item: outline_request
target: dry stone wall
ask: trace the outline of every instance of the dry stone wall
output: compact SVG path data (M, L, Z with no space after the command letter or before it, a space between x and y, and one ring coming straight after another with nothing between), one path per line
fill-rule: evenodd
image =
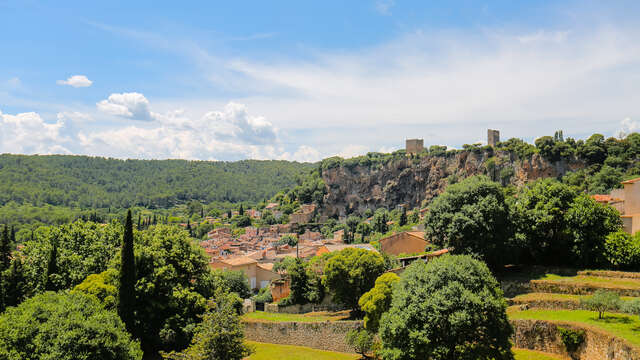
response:
M606 289L617 293L621 296L640 297L640 289L621 288L606 286L608 285L597 286L582 284L565 283L557 281L539 280L532 280L530 283L531 292L555 293L581 295L589 295L600 289Z
M640 351L623 340L593 328L584 327L569 323L541 321L542 320L510 320L515 332L512 339L515 347L552 353L570 357L573 359L586 360L640 360ZM558 326L569 329L585 331L585 340L575 353L569 354L566 350L558 331Z
M363 327L363 321L328 321L326 322L255 322L244 322L245 336L248 340L269 343L285 345L293 345L309 347L317 349L341 352L355 352L352 348L346 344L345 339L346 335L350 330Z

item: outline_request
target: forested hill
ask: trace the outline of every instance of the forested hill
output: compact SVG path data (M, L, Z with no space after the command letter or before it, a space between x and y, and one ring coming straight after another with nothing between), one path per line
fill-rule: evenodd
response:
M91 208L143 206L151 208L166 208L190 200L197 200L207 203L215 201L249 201L254 202L269 198L282 189L294 186L298 179L302 178L317 165L285 161L266 161L248 160L233 162L192 161L180 160L123 160L83 156L51 155L17 155L1 154L0 159L0 206L12 201L22 204L29 203L38 206L45 204Z

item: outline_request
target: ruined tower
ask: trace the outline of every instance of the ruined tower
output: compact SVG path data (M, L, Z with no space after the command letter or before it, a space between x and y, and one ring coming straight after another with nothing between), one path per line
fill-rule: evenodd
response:
M497 146L495 145L500 142L500 134L498 130L496 130L488 129L488 133L487 142L488 145L493 147Z
M409 154L417 154L422 152L424 148L424 143L423 139L406 139L406 153Z

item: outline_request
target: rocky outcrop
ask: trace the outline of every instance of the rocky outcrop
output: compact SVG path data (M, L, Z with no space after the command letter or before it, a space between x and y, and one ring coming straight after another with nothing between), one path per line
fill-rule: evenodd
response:
M574 159L551 163L537 154L525 159L520 159L513 153L505 151L458 151L436 156L426 156L419 158L396 158L385 163L373 165L338 166L322 171L322 177L327 187L327 194L324 199L322 213L329 216L344 216L351 212L362 213L367 209L387 208L391 209L398 205L405 204L412 208L423 205L442 192L449 183L474 175L484 174L504 184L510 183L519 186L533 180L550 177L562 177L565 173L585 167L582 162Z

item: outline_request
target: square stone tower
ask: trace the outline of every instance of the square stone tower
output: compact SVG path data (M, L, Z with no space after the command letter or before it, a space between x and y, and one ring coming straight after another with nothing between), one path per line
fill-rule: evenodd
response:
M488 129L488 133L487 144L490 146L495 147L498 142L500 142L500 134L498 130L496 130Z
M424 143L423 139L406 139L406 153L409 154L417 154L422 152L424 148Z

